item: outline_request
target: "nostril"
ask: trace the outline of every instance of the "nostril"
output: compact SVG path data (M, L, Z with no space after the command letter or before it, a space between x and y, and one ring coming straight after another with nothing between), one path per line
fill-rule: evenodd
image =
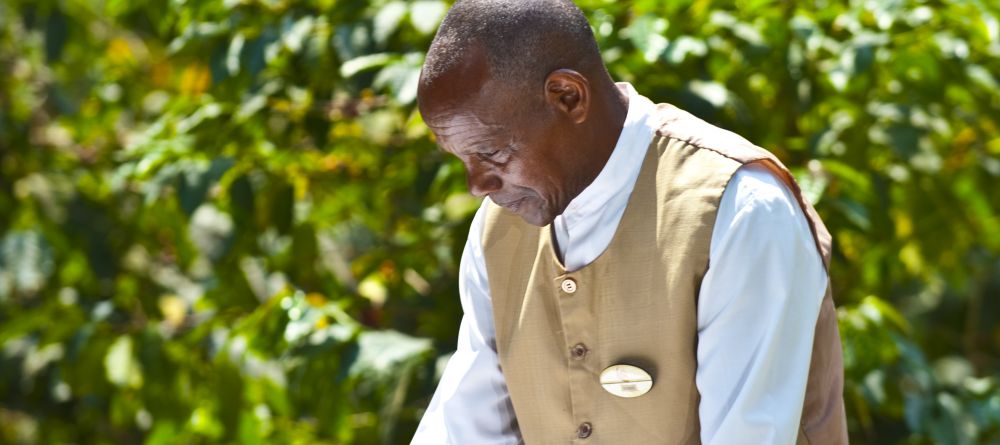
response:
M476 175L469 174L468 179L468 186L470 193L478 197L485 197L491 193L498 191L501 188L502 184L499 177L490 174Z

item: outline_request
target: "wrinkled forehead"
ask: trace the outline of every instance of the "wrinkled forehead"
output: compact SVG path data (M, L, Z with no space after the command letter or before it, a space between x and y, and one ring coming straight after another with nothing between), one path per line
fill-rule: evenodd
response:
M445 72L433 76L431 81L422 75L418 88L418 107L425 121L429 123L437 116L446 115L450 116L458 113L471 114L488 123L506 124L512 117L511 112L523 108L530 100L526 91L521 91L508 83L497 79L492 76L486 57L478 47L474 46L463 56L463 60Z
M475 127L482 127L494 125L489 115L490 107L488 101L481 100L481 91L470 91L466 94L454 95L446 88L439 88L444 91L439 94L430 94L424 97L419 104L420 112L425 123L438 134L439 129L456 126Z
M441 148L451 153L460 154L471 151L476 151L483 146L497 143L497 141L509 139L510 133L507 126L500 123L494 123L483 120L480 116L465 110L455 110L425 115L425 122L434 133Z
M459 139L479 139L503 132L510 123L505 117L503 100L497 100L489 79L459 76L448 82L437 82L432 86L421 89L419 106L424 122L435 134L446 149L449 142L454 142Z

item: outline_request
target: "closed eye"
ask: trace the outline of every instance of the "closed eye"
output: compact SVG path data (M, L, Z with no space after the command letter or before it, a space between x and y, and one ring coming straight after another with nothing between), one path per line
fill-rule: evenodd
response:
M495 158L498 154L500 154L502 150L493 150L495 151L487 152L481 152L476 154L481 157L483 159L491 159Z

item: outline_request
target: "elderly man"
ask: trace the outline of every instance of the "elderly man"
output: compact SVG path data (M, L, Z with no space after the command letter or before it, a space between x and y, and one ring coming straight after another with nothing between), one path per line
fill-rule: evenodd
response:
M429 50L419 85L419 109L442 148L465 163L471 193L486 198L473 221L460 269L460 296L464 312L457 347L414 438L414 444L735 444L847 443L839 337L828 283L829 235L783 165L770 154L734 134L708 124L670 105L655 105L624 83L614 84L604 66L587 20L571 2L563 0L459 0L446 16Z

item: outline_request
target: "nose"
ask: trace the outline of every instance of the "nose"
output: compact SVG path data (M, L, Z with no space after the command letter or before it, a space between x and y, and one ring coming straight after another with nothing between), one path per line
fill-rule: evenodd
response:
M471 163L467 165L467 180L469 191L474 195L481 198L486 196L501 189L503 184L499 177L481 166Z

